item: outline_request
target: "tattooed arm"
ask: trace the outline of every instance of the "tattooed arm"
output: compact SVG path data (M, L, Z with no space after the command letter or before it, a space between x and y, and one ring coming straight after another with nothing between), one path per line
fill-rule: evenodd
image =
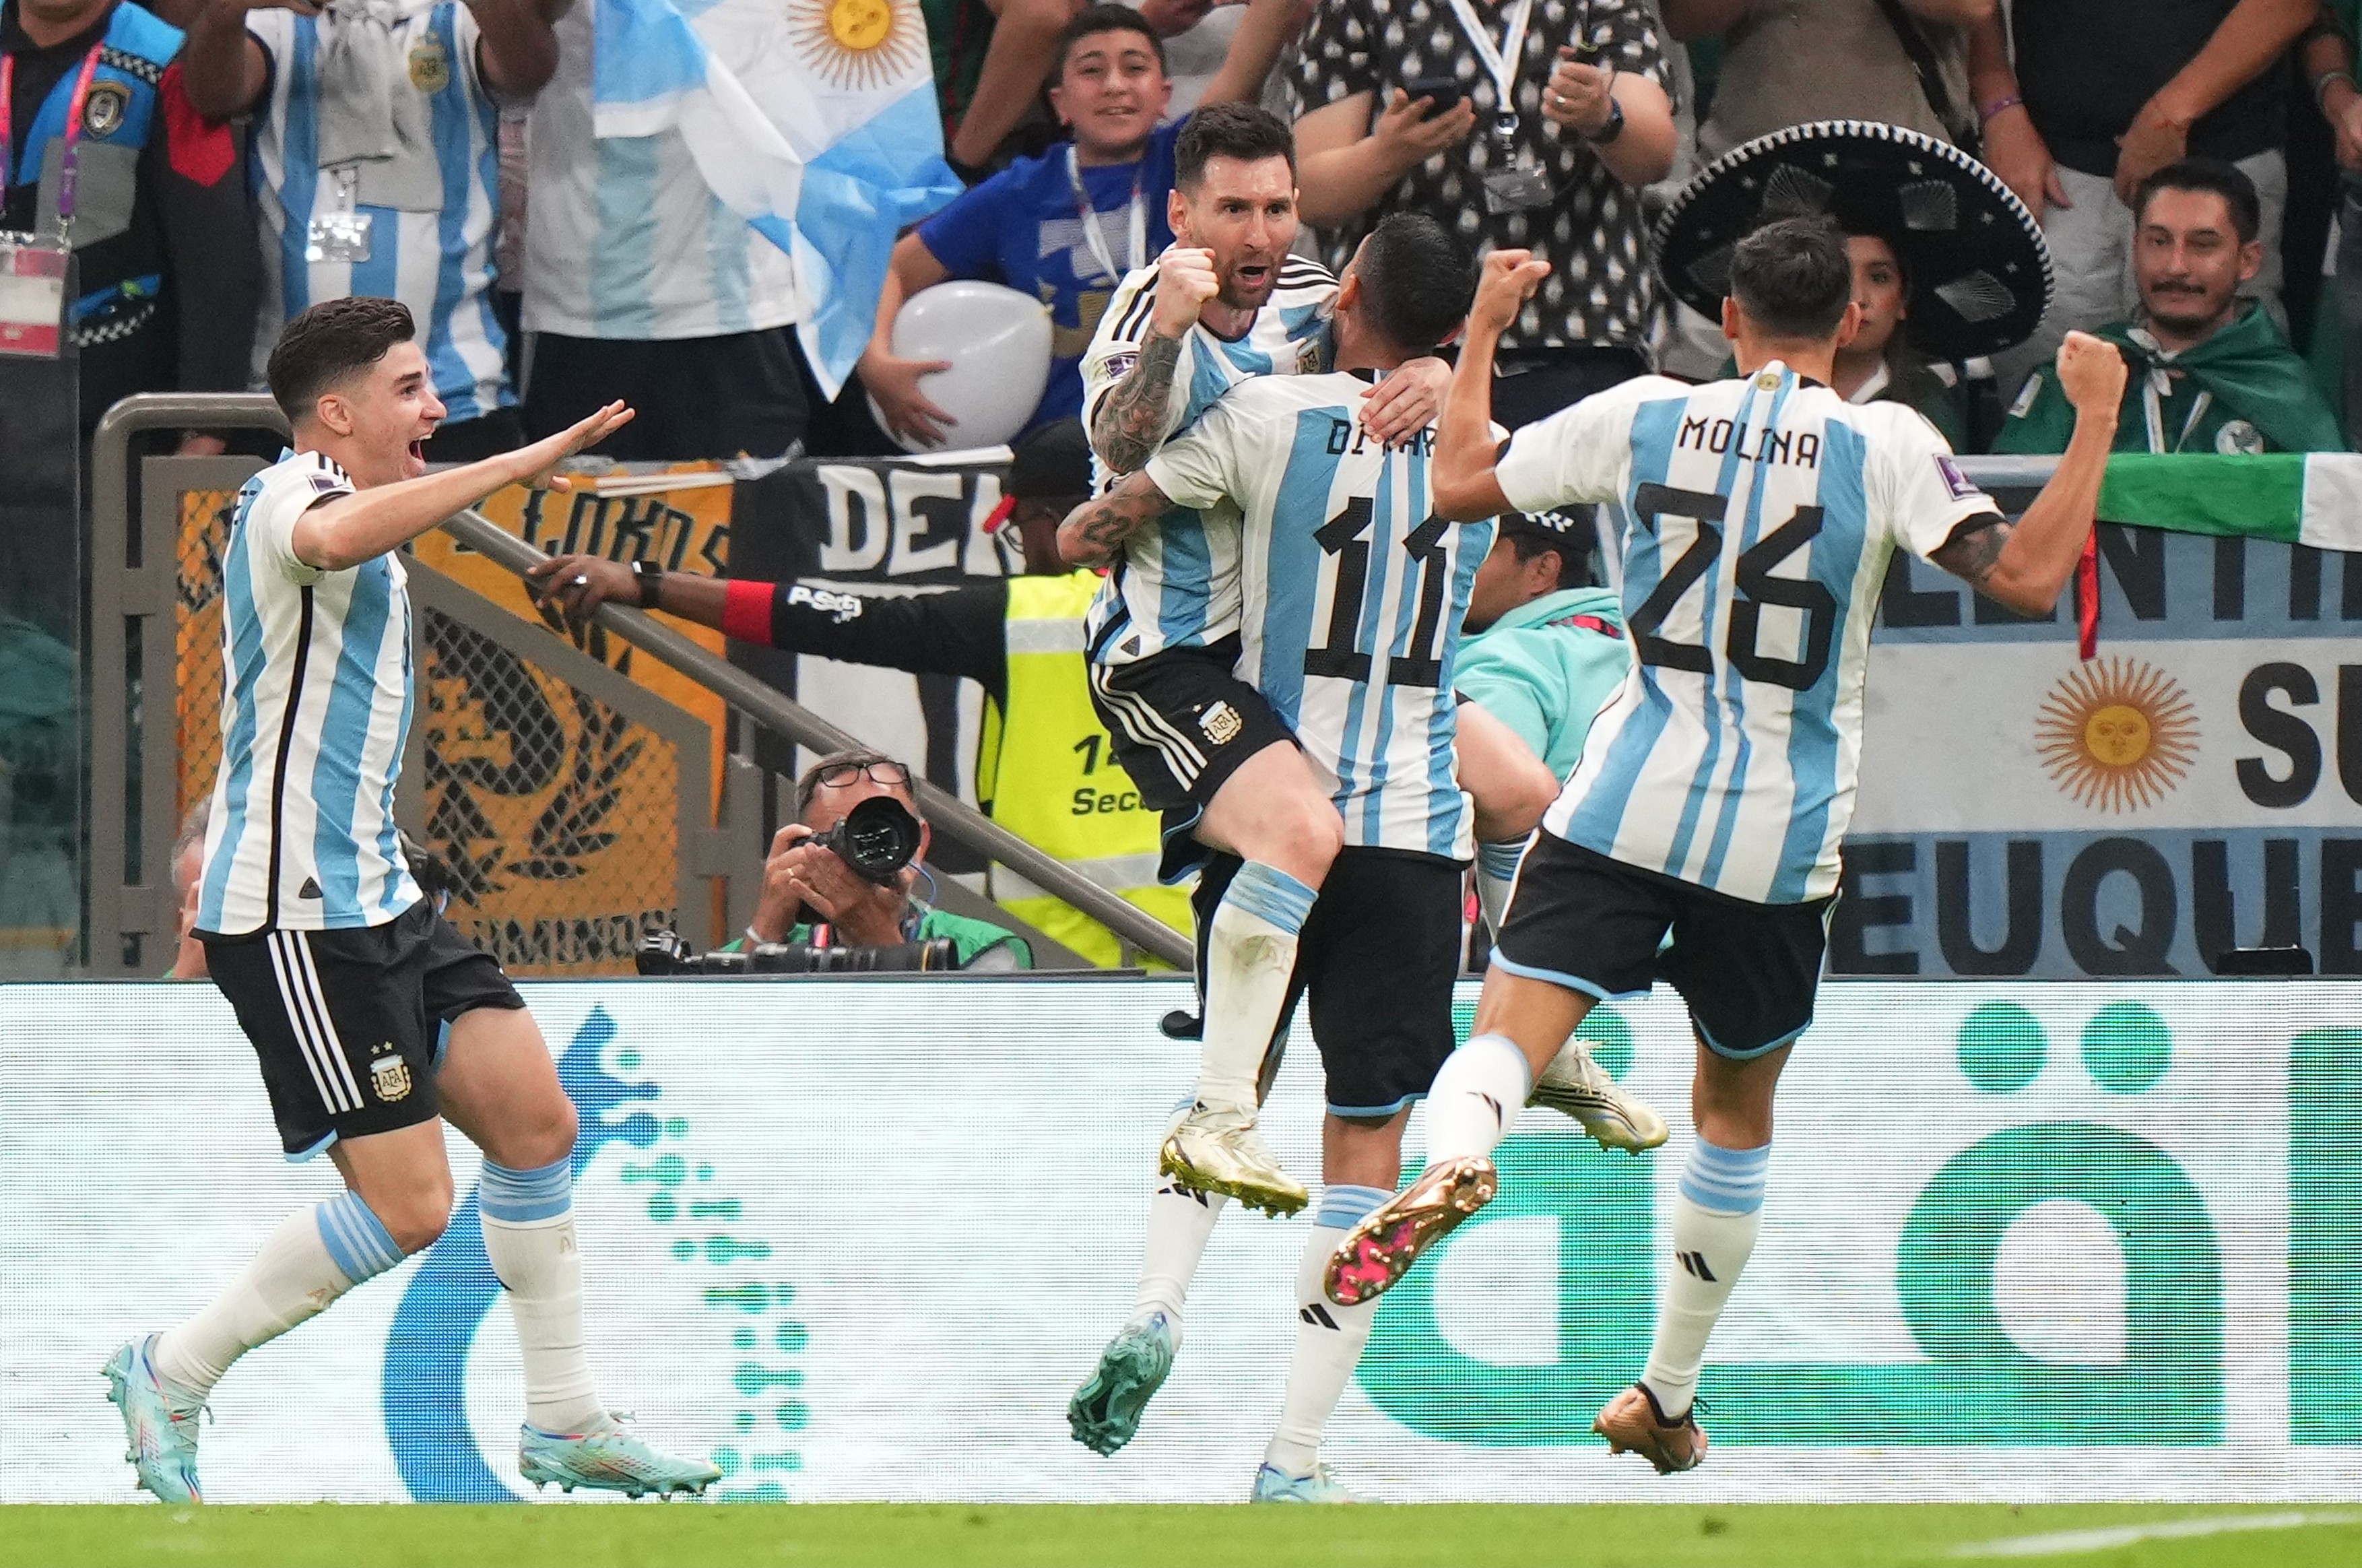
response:
M1108 495L1078 506L1061 525L1058 537L1061 553L1069 566L1098 567L1109 561L1124 543L1173 504L1147 474L1135 472L1123 479Z
M1136 362L1098 404L1090 434L1093 448L1113 472L1135 474L1160 445L1166 428L1169 401L1182 347L1180 337L1152 334L1141 349Z

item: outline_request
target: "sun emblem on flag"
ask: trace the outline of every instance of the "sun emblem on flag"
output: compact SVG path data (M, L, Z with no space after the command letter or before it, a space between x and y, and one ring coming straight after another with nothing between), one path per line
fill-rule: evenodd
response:
M887 84L914 69L926 54L924 22L916 0L789 0L787 15L802 59L834 86L850 91L872 89Z
M2057 684L2047 697L2036 723L2036 752L2053 781L2080 803L2111 812L2136 811L2154 804L2178 786L2196 758L2199 736L2196 709L2180 685L2163 671L2136 658L2115 657L2082 665Z

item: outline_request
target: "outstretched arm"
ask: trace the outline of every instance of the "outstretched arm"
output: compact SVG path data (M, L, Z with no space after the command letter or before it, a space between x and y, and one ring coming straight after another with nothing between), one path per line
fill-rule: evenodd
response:
M1109 494L1076 508L1061 525L1058 537L1061 554L1069 565L1095 567L1108 563L1125 542L1173 504L1164 493L1144 472L1127 475Z
M1928 558L1994 601L2026 615L2048 615L2073 573L2092 525L2127 374L2124 359L2112 344L2075 331L2063 343L2058 360L2059 385L2077 411L2074 432L2054 474L2015 525L1998 518L1953 538Z

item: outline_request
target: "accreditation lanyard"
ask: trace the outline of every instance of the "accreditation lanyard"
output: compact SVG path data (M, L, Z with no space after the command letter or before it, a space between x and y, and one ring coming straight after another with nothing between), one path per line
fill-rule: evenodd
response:
M94 44L83 61L68 106L56 206L61 237L74 213L78 160L78 139L89 94L105 45ZM0 208L5 208L13 146L13 94L16 57L0 54Z
M1065 165L1086 240L1109 282L1120 282L1126 271L1117 266L1099 220L1099 215L1090 199L1081 175L1076 149L1069 143ZM1134 266L1140 265L1146 256L1146 204L1143 193L1147 157L1143 152L1128 207L1129 261Z
M1517 0L1507 14L1500 43L1496 44L1486 30L1470 0L1451 0L1451 7L1461 28L1496 88L1496 114L1493 131L1496 138L1506 144L1514 139L1519 121L1516 107L1516 81L1526 43L1533 0Z

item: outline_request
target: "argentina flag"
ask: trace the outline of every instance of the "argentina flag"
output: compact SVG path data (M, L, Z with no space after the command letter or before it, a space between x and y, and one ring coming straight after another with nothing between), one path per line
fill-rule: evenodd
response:
M917 0L595 0L594 129L600 138L637 138L678 128L714 194L795 259L804 308L800 330L808 360L833 397L867 342L897 232L947 203L962 188L944 162L925 23Z

